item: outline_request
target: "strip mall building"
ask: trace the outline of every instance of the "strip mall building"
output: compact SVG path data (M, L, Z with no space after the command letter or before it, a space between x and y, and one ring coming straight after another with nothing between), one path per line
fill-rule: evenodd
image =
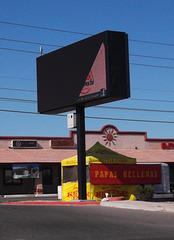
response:
M61 185L61 160L77 155L77 135L76 131L70 131L69 137L49 137L5 136L0 136L0 195L15 194L51 193L57 193L57 186ZM158 163L162 162L169 164L170 174L170 179L171 189L174 189L174 139L162 139L148 138L146 132L135 132L119 131L114 125L106 125L97 131L86 131L86 149L88 149L98 142L107 147L119 153L136 159L137 163ZM13 166L16 164L37 164L39 171L39 178L31 178L15 179L13 176Z

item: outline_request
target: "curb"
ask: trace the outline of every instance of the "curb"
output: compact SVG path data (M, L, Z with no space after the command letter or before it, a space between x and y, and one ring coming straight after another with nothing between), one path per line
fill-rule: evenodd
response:
M119 196L121 197L108 197L108 201L119 201L124 200L124 196Z
M48 205L46 206L51 205L49 206L58 205L66 205L64 206L70 205L70 206L74 205L78 206L77 205L85 206L83 205L100 205L100 202L95 202L89 201L91 202L83 201L79 201L65 202L49 201L21 201L17 202L2 202L1 205Z
M48 197L57 197L57 194L18 194L14 195L3 195L0 197L7 198L5 199L10 198L27 198L31 197L35 198L39 197L43 198Z

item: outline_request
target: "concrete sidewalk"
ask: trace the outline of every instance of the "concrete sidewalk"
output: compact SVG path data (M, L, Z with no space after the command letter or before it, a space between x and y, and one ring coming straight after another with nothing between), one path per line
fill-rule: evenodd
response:
M112 207L126 209L142 210L147 211L160 211L173 212L174 214L174 202L149 202L143 201L124 200L120 201L101 201L100 205L106 207Z

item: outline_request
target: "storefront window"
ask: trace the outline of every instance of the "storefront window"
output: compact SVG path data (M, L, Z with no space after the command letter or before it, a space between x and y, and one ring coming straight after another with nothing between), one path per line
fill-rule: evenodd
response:
M64 167L63 168L63 183L70 182L74 182L78 181L78 166L66 166ZM90 177L89 170L89 166L86 166L86 181L89 182Z
M20 179L14 179L13 176L13 170L11 169L4 169L4 184L7 185L18 185L22 184L22 180Z

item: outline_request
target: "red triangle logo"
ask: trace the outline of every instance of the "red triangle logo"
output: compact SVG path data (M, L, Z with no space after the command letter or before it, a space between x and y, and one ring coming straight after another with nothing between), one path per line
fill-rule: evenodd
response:
M85 82L84 86L81 91L80 96L80 97L85 96L96 93L100 92L102 97L104 94L105 96L106 86L106 64L105 51L105 47L103 43L102 43L91 69Z

